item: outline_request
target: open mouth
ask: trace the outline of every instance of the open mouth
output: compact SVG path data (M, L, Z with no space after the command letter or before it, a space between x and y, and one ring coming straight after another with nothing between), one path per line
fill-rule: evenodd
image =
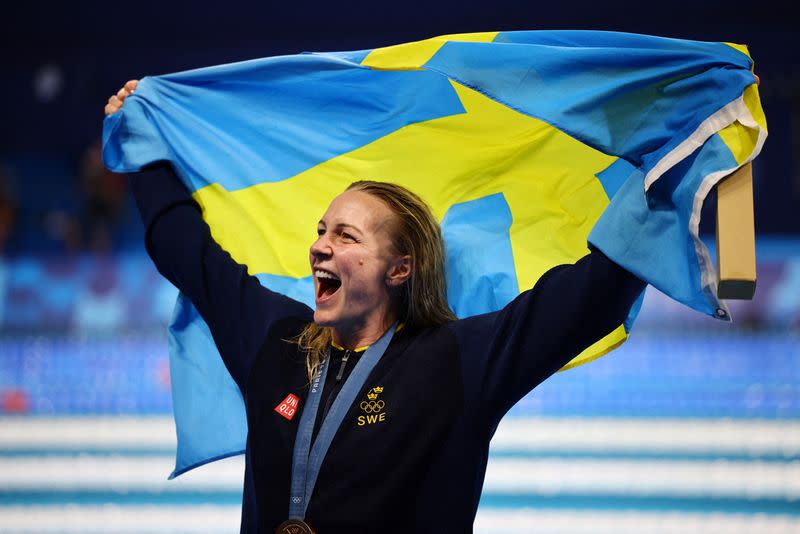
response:
M317 300L325 300L333 295L341 286L341 280L331 273L319 269L314 271L318 282L317 287Z

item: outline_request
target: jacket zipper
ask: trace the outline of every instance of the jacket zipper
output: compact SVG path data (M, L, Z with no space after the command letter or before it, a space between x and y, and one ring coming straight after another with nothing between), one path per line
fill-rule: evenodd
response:
M338 393L340 383L343 377L344 371L351 352L349 349L344 354L336 377L334 386L331 392L327 397L325 406L322 415L322 420L323 422L333 402L335 397Z
M346 367L347 362L349 358L350 352L348 349L343 356L341 362L336 378L337 383L341 381Z

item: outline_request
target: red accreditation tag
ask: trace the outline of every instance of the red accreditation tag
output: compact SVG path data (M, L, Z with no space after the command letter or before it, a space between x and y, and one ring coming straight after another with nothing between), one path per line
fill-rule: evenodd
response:
M293 394L288 394L284 400L280 404L273 409L288 420L291 420L295 414L299 405L299 398Z

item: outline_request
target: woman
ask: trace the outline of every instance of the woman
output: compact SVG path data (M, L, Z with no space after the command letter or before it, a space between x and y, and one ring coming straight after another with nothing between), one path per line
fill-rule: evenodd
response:
M169 166L161 164L132 176L132 187L146 227L146 246L159 271L191 299L209 326L226 366L244 395L249 425L241 532L410 532L471 532L485 472L489 442L500 419L523 396L588 346L621 324L645 284L595 250L574 264L555 267L501 311L457 321L446 305L443 244L439 228L429 209L417 196L400 187L376 182L357 182L333 200L318 224L318 238L309 248L316 295L315 310L264 288L214 242L197 206ZM115 113L137 85L134 80L109 99L105 114Z

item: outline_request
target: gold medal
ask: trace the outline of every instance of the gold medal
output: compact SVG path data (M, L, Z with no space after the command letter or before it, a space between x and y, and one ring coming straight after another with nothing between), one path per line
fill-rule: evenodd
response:
M301 520L289 519L277 527L275 534L315 534L315 531L305 522Z

